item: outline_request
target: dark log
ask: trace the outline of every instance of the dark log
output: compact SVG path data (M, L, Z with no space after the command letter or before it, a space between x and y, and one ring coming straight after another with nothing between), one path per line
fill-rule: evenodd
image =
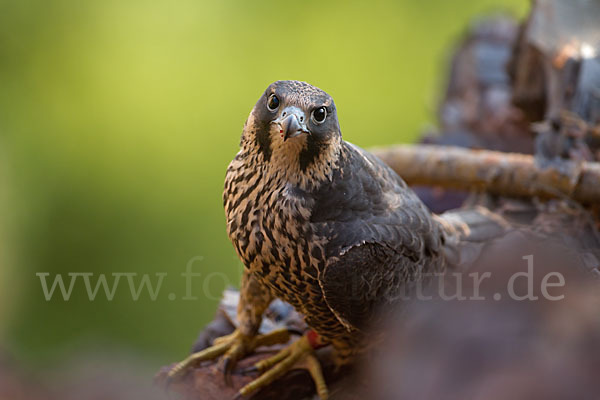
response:
M423 139L423 143L450 145L473 148L533 154L534 135L524 113L511 102L513 89L507 67L512 57L518 30L518 22L508 16L498 16L477 21L460 43L452 59L445 93L438 110L438 122L441 133L428 135Z
M524 112L512 103L513 89L507 67L513 57L513 48L517 39L518 29L518 22L507 16L496 16L479 20L473 24L459 44L452 58L446 89L438 110L438 119L440 133L429 133L421 139L420 143L533 154L535 134L532 130ZM417 186L413 185L413 189L433 212L440 213L461 206L469 194L467 190L450 189L446 187Z
M530 122L544 122L534 127L538 135L536 141L536 154L541 160L558 158L592 161L600 161L600 30L597 25L600 20L600 2L581 0L537 0L526 24L522 26L510 70L513 77L513 102L527 114Z

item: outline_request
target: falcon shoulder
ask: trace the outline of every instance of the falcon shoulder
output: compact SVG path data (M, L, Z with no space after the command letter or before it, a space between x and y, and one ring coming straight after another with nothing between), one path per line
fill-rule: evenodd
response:
M313 230L326 239L326 264L319 276L319 281L325 300L338 319L349 329L361 329L368 325L376 310L386 303L395 301L407 285L418 280L429 268L433 268L441 246L441 232L430 212L401 178L379 159L356 146L343 142L342 156L330 184L323 187L317 195L311 219Z

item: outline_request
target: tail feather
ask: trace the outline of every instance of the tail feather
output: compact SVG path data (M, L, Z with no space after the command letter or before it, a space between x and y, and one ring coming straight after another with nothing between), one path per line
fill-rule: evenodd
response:
M478 258L484 245L494 239L504 236L507 232L511 230L511 224L500 215L482 207L473 207L473 208L453 210L434 217L440 224L444 232L444 254L448 263L450 268L459 269L463 266L468 265Z

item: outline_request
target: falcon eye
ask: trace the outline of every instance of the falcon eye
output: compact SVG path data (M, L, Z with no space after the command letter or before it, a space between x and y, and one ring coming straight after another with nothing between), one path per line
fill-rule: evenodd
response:
M270 111L274 111L278 108L280 103L278 98L275 94L271 94L268 99L267 103L267 107Z
M312 111L312 118L315 123L320 124L324 122L326 118L327 114L327 109L324 107L320 107Z

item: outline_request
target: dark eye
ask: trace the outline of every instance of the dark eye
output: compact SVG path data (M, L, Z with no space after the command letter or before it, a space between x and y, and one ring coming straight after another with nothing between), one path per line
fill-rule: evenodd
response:
M268 99L267 104L267 106L270 111L274 111L278 108L280 103L278 98L275 94L271 94Z
M324 122L326 118L327 114L327 109L324 107L320 107L316 109L314 109L312 114L312 118L315 123L320 124Z

